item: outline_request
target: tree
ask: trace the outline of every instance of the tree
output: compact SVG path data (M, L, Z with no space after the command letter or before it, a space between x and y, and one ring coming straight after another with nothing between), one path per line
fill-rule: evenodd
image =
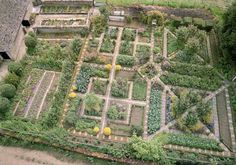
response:
M13 98L15 96L16 92L16 87L14 85L10 84L4 84L0 86L0 90L1 96L5 97L9 99Z
M232 60L236 62L236 46L235 48L236 42L236 2L234 2L231 7L230 6L224 14L223 17L222 38L222 42L221 40L222 47L225 51L231 58Z
M89 93L85 95L84 99L85 109L89 111L90 111L94 110L98 112L99 111L101 110L102 99L98 97L93 93Z
M3 115L9 110L10 106L10 102L7 98L0 96L0 113Z

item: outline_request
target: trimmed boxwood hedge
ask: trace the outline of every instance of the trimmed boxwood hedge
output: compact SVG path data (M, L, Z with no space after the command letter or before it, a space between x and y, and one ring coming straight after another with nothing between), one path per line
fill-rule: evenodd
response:
M212 139L203 138L195 135L189 134L178 134L168 133L167 136L167 143L170 144L176 145L189 147L203 149L217 151L222 151L224 150L220 147L218 142Z

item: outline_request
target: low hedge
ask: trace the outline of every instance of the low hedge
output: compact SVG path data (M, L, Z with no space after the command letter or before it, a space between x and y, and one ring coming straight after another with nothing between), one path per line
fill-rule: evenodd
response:
M220 81L220 78L217 73L215 69L211 67L202 66L190 64L184 63L180 63L176 62L176 63L171 62L171 67L165 68L166 70L171 72L176 73L183 75L194 76L202 78L208 78L215 81Z
M218 89L221 85L221 83L217 81L213 81L207 77L205 78L199 78L194 76L182 75L174 73L168 73L167 75L163 75L160 77L161 79L164 83L176 86L191 88L193 88L205 90L213 91Z
M167 143L170 144L182 146L194 148L196 148L208 150L218 151L222 151L224 150L220 147L218 142L212 139L203 138L195 135L189 134L176 134L171 133L167 134Z
M135 58L133 56L125 55L119 55L117 58L116 63L122 66L129 67L131 67L135 65Z

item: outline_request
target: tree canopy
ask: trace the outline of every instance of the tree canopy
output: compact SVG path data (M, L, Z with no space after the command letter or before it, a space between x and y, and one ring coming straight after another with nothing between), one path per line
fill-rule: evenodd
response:
M222 36L222 47L229 56L230 54L231 59L235 61L236 63L236 46L235 48L236 42L236 2L234 3L233 3L231 7L229 7L227 11L224 13L223 18Z

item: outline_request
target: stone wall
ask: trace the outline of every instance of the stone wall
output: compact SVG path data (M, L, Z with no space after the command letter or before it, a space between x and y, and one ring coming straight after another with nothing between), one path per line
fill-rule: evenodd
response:
M93 0L42 0L42 4L45 5L55 5L70 6L75 6L88 5L93 6Z

